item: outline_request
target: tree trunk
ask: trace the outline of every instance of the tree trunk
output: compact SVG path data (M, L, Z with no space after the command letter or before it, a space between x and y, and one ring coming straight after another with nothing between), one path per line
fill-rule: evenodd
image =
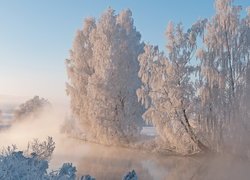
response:
M201 150L204 152L208 152L210 151L208 147L198 139L198 138L193 131L188 119L188 117L187 117L185 109L181 110L183 111L183 115L185 120L186 126L183 122L182 124L187 127L184 127L187 132L188 133L190 137L193 141L199 148Z

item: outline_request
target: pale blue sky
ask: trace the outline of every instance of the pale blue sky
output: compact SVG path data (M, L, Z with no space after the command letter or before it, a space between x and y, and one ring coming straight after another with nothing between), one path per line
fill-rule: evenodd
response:
M154 44L158 44L160 48L164 48L165 41L164 32L167 24L170 20L176 22L182 21L185 26L190 26L196 19L207 17L211 17L214 11L213 4L213 0L130 0L41 0L0 0L0 95L3 94L30 97L28 96L39 95L52 100L65 100L65 82L67 79L64 62L68 55L76 30L82 27L82 23L85 17L92 16L99 17L102 12L110 6L118 12L122 9L128 8L132 9L135 25L142 35L142 40ZM250 0L235 0L235 4L243 5L244 8L250 5Z

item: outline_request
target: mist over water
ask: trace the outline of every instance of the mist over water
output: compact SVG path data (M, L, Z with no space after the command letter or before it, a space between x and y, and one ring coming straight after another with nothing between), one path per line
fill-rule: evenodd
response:
M47 136L51 136L56 143L56 147L52 156L50 163L50 170L57 169L65 162L71 162L76 166L78 175L90 174L97 179L105 180L116 179L120 179L125 173L134 169L140 179L147 180L161 180L168 179L172 180L185 179L202 179L206 180L215 179L225 180L244 179L249 179L250 175L250 163L246 160L235 157L227 156L219 156L215 157L211 155L204 157L186 157L170 156L117 147L111 147L88 143L83 141L67 137L66 135L60 133L60 128L64 121L67 112L65 108L60 107L44 111L38 118L28 118L13 124L10 128L0 132L0 146L3 147L13 144L17 145L19 150L25 150L29 141L35 138L41 140L45 140Z

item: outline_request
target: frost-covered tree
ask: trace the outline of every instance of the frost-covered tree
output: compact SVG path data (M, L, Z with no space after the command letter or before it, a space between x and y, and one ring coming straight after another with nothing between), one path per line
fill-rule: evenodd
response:
M249 85L250 35L250 16L249 9L245 18L241 13L241 7L232 5L232 0L216 0L215 3L216 12L215 16L208 20L201 20L196 23L185 33L180 25L174 26L170 24L167 30L167 45L168 55L166 56L158 51L158 48L151 46L145 46L145 52L140 57L140 69L139 76L143 83L142 87L138 90L138 96L142 103L146 106L147 110L143 119L150 120L157 130L161 139L172 146L176 146L178 151L189 150L196 146L203 151L207 149L218 151L229 149L233 152L240 150L245 152L249 151L250 143L247 137L249 132L250 126L248 109L249 109ZM199 60L198 66L194 61L194 53ZM196 41L198 37L202 37L200 41ZM197 77L193 72L199 72Z
M141 85L137 75L139 68L139 64L137 59L139 54L143 49L143 45L140 41L141 36L134 26L131 10L125 10L116 15L113 9L109 8L100 18L97 22L91 17L85 20L83 29L77 32L69 58L66 62L69 80L67 87L67 92L71 99L71 106L73 117L77 120L79 127L88 140L92 140L107 144L118 142L128 142L130 137L134 137L138 134L140 129L138 124L141 120L142 109L140 105L137 101L136 93L136 89Z
M51 106L47 99L41 98L38 97L40 96L35 96L35 97L29 100L22 104L15 110L14 115L14 119L17 120L18 120L30 117L36 117L40 112L46 108Z
M197 54L197 56L200 60L200 77L201 87L199 91L201 100L201 104L203 111L201 114L202 131L206 133L206 138L215 150L221 150L226 143L229 143L224 141L242 141L242 136L241 129L245 126L241 123L247 120L249 125L249 118L242 117L247 111L242 103L249 92L248 85L248 80L249 76L248 71L249 67L250 47L250 35L249 14L244 18L241 17L241 7L232 5L233 0L215 0L216 15L207 23L204 34L203 45Z
M198 147L202 150L207 150L207 147L200 141L191 125L191 122L195 115L194 109L195 95L195 87L191 77L195 69L190 62L196 50L196 37L201 33L206 21L204 20L195 24L185 33L181 24L178 24L175 28L172 22L169 24L166 34L168 42L166 47L168 52L168 56L165 56L163 52L159 52L158 47L151 46L149 45L145 47L144 52L139 58L140 66L139 76L143 83L142 87L137 92L139 99L144 104L147 109L144 115L144 119L151 121L156 128L161 140L165 143L162 144L167 144L179 152L186 153L193 150Z

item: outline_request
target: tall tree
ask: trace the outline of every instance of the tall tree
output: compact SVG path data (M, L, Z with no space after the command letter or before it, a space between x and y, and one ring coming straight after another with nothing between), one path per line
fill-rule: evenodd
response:
M248 17L242 19L240 14L241 10L241 6L235 6L232 4L232 0L216 0L215 2L216 14L208 23L206 27L203 42L203 47L199 50L198 57L201 61L200 67L201 69L201 74L202 84L200 90L200 95L203 109L202 118L204 123L202 127L204 132L207 132L207 138L216 150L220 150L225 143L224 141L231 136L238 134L231 132L233 128L241 124L240 119L241 114L239 114L240 105L246 81L246 75L249 64L249 30Z
M89 19L85 21L83 30L78 31L71 52L70 58L67 62L68 76L70 81L67 85L67 91L71 99L71 106L73 115L78 121L82 130L85 134L87 139L96 141L107 144L123 142L128 142L131 137L135 137L139 133L140 129L138 125L141 119L142 108L137 101L136 93L136 89L141 85L137 75L139 68L137 57L143 49L143 45L140 41L141 36L134 26L131 10L125 10L116 16L113 9L109 8L96 23L93 18Z
M159 52L158 47L154 47L149 45L145 47L145 52L139 58L141 67L139 72L139 76L143 83L142 87L138 90L138 96L142 103L146 106L147 110L144 115L144 119L151 120L152 124L156 127L162 141L169 144L179 152L186 153L189 151L193 151L195 147L203 150L207 150L206 145L201 142L197 136L191 124L191 120L194 119L194 109L193 105L195 100L194 84L191 77L195 69L190 63L195 52L196 48L196 37L201 33L206 21L204 20L196 24L185 33L182 26L180 23L175 27L171 22L168 27L166 34L168 41L167 46L168 56L166 57L163 53Z

